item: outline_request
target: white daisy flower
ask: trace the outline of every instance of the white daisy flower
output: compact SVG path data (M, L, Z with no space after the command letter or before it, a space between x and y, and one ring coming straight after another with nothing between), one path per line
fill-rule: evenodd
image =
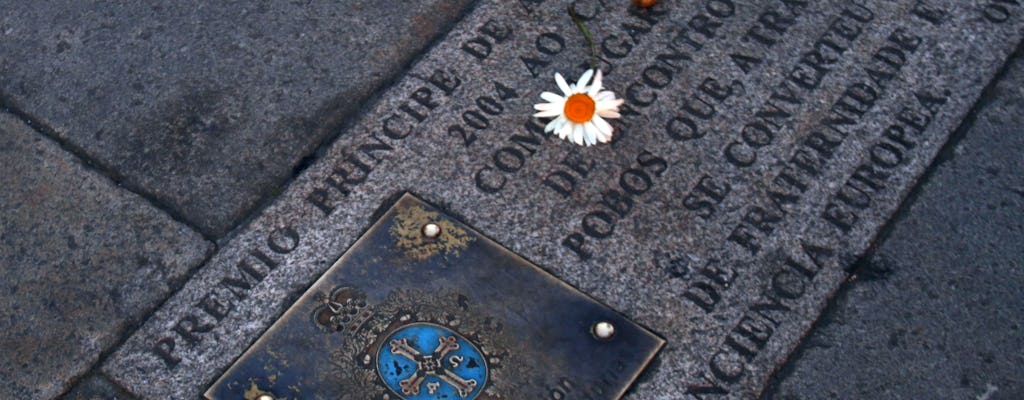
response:
M546 125L545 132L554 132L562 139L568 140L579 145L591 146L597 143L607 143L612 139L613 127L604 119L621 117L618 111L624 100L615 98L615 94L609 90L602 91L602 74L600 70L587 70L575 84L569 85L560 73L555 73L555 80L564 95L544 91L539 97L548 102L533 105L538 112L533 117L555 118Z

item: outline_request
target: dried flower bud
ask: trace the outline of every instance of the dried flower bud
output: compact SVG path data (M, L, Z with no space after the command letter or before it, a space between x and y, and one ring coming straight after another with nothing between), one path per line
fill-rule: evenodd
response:
M633 2L637 7L644 8L648 8L654 6L657 2L657 0L633 0Z

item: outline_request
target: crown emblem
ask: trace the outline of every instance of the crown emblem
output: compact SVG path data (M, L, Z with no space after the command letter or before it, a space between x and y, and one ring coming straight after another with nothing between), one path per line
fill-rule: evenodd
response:
M334 290L328 295L320 295L322 304L315 309L313 314L316 324L322 328L334 332L356 332L373 316L373 312L367 306L366 295L361 291L348 287L341 287Z

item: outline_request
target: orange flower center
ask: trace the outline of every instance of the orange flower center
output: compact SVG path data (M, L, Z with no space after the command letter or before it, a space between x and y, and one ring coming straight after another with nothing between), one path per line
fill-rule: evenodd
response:
M578 123L583 123L589 121L594 114L596 107L595 101L587 94L579 93L571 95L566 101L564 108L564 113L569 120Z

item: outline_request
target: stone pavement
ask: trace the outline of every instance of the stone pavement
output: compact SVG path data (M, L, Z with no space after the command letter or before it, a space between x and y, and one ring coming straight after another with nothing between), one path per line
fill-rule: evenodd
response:
M1024 55L1020 50L969 117L954 143L950 143L897 218L872 254L853 267L853 277L767 392L766 399L787 400L831 398L898 399L960 399L1011 400L1024 398L1024 333L1021 318L1024 313L1024 157L1021 152L1024 146Z
M5 169L0 178L0 252L0 362L0 398L52 398L66 390L75 378L86 373L122 336L128 328L138 323L200 265L212 250L213 245L134 194L124 190L10 114L0 115L0 155Z
M0 152L6 172L0 204L0 273L3 335L0 398L195 398L334 261L399 194L411 190L579 288L664 336L669 345L627 397L636 399L749 398L759 395L773 372L781 366L956 127L970 114L977 121L1019 121L1020 111L986 97L985 108L968 112L1024 34L1024 6L1018 0L942 1L664 1L649 11L611 0L576 1L576 8L594 34L607 86L628 100L611 145L581 149L538 132L531 108L558 70L574 79L586 64L587 48L561 1L347 2L332 4L211 5L195 2L111 8L86 2L21 2L0 17ZM901 241L900 232L913 230L917 206L897 218L888 241L861 264L855 277L890 265L892 282L915 265L929 265L943 277L920 281L922 290L902 293L890 288L858 296L863 282L842 293L836 307L862 307L866 321L849 324L882 330L899 362L963 363L968 370L940 369L960 385L933 397L983 396L991 383L995 399L1020 390L1015 359L999 357L998 346L1019 349L1020 331L1004 322L1020 315L1020 304L1007 301L1006 314L964 313L963 301L1000 304L1001 297L956 297L953 286L1020 294L1020 279L970 280L1012 271L1020 240L1000 241L1004 249L978 254L1003 268L959 275L919 242ZM927 227L962 220L961 229L979 239L1020 233L986 230L981 217L1019 216L1017 142L970 139L998 129L969 129L958 146L998 146L1002 156L940 165L916 200L939 210L919 217ZM879 353L819 352L812 347L843 311L832 311L767 396L817 398L834 391L837 398L920 397L922 392L830 386L873 362ZM967 187L942 178L943 170L968 170L982 161L993 183L967 191L1008 214L977 208L944 210L948 197L925 203L930 187ZM872 324L877 314L900 316L937 306L961 311L936 318L975 317L976 331L1010 329L1006 342L958 340L964 327L923 318L884 328ZM878 376L925 380L930 367L911 367L905 376L878 368ZM876 302L885 291L902 297L898 306ZM930 327L950 333L948 339L922 339ZM998 369L1008 378L985 378ZM840 355L848 367L831 367ZM838 330L833 337L857 338Z
M317 147L336 136L347 117L378 89L406 67L432 39L449 28L452 21L463 13L469 0L417 1L414 6L396 0L331 2L303 5L283 2L241 3L178 1L161 4L139 3L114 6L98 1L21 2L7 8L0 20L0 69L3 103L39 123L38 127L90 161L121 184L141 194L211 238L217 238L240 223L256 205L273 194Z

